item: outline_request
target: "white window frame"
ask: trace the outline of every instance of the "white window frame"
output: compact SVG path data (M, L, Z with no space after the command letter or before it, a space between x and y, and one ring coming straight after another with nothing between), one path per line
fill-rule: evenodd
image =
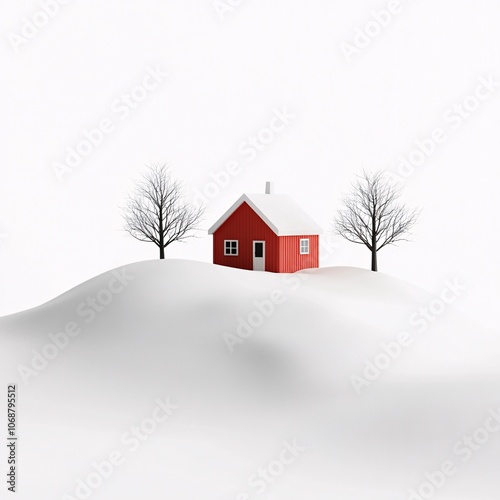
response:
M224 240L224 256L229 256L234 257L238 256L239 252L239 241L237 240ZM236 243L236 253L232 253L231 251L232 249L232 245L229 245L229 253L227 243Z
M301 256L302 255L306 255L310 254L310 239L306 238L304 239L300 239L299 247ZM305 252L303 244L306 245L307 249Z

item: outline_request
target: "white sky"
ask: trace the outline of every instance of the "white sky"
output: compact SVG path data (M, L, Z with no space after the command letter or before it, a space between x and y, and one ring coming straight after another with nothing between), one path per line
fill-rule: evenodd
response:
M457 278L469 288L455 304L477 321L494 326L498 292L498 190L500 155L500 87L493 90L468 117L459 120L453 106L473 95L482 77L500 82L500 2L496 0L425 0L401 1L400 12L349 63L341 50L342 42L353 43L355 33L373 19L372 11L386 9L391 1L339 0L281 0L274 3L243 0L220 20L212 0L133 2L129 0L71 0L16 52L13 34L20 35L23 25L41 11L37 1L2 2L0 58L1 62L0 235L0 315L35 306L110 268L157 256L157 248L124 236L119 206L148 161L158 159L170 162L177 176L185 181L189 195L206 188L212 172L222 171L229 162L237 162L241 170L208 204L206 229L244 192L263 192L266 179L275 181L277 191L294 197L326 230L353 176L363 168L397 170L398 158L415 150L414 140L429 138L437 127L447 135L435 152L404 181L406 202L424 208L412 242L380 252L379 269L439 294L446 280ZM54 162L64 162L67 147L74 147L104 119L112 130L73 171L59 181L53 170ZM253 156L242 143L268 125L277 108L296 116L263 150ZM323 265L369 266L370 256L366 249L344 242L324 255ZM199 239L169 247L166 256L211 261L211 238L202 234ZM154 80L147 80L150 91L129 111L118 101L156 67L169 73L153 90Z

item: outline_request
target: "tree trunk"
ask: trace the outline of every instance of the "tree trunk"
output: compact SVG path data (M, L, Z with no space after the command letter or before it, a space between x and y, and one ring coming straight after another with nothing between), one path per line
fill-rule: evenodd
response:
M165 259L164 237L163 230L163 206L160 206L159 219L158 218L159 226L159 232L158 230L159 237L160 259Z
M375 217L372 217L372 231L371 235L372 237L371 246L372 258L371 267L371 271L376 272L378 271L377 266L377 239L376 222ZM373 213L375 213L375 207L373 207Z
M372 249L372 254L371 267L371 271L377 272L378 271L377 262L377 251L374 247L374 249Z

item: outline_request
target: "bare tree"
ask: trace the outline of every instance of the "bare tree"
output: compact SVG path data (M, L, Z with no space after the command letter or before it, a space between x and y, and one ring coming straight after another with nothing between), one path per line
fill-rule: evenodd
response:
M384 177L383 172L371 173L364 172L353 184L352 192L344 198L344 206L337 215L334 221L335 229L338 234L350 242L365 245L371 252L371 271L377 271L377 252L386 246L402 241L407 241L407 237L419 214L417 210L413 210L398 202L401 193L399 189Z
M129 198L124 211L125 223L124 228L131 236L140 241L153 243L158 246L160 253L160 259L165 259L165 248L174 242L183 241L192 236L202 219L205 207L194 207L184 202L183 189L181 183L173 179L167 165L162 163L149 166L148 170L141 181L137 183L136 190Z

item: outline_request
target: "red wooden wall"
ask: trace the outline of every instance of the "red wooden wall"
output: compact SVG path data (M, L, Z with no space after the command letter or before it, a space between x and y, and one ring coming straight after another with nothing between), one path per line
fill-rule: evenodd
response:
M279 272L279 244L278 237L254 211L247 203L243 203L226 221L213 235L213 246L214 264L251 270L253 269L253 241L257 240L266 241L265 252L266 271L275 272ZM224 256L224 240L239 240L239 256Z
M289 273L293 273L299 270L319 267L319 235L314 236L304 235L302 236L283 236L279 238L279 268L278 272ZM300 239L309 239L309 254L300 255Z

